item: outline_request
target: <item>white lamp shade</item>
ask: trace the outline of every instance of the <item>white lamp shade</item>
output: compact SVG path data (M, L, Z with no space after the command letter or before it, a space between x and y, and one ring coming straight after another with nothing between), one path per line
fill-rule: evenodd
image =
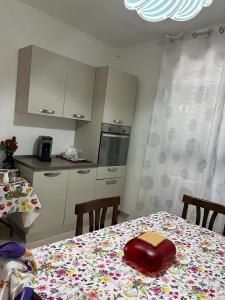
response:
M139 15L144 19L148 21L155 22L161 21L170 18L177 21L184 21L189 20L193 18L200 12L202 8L210 6L213 2L213 0L124 0L125 7L130 10L136 10Z

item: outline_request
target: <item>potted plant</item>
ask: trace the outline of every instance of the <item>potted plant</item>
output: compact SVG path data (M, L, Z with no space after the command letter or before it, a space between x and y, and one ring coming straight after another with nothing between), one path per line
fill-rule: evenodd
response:
M1 141L0 146L0 150L1 150L5 151L5 155L6 155L5 159L3 161L3 168L6 169L13 169L15 165L15 163L13 157L14 152L17 150L18 146L15 135L11 139L7 139L3 141Z

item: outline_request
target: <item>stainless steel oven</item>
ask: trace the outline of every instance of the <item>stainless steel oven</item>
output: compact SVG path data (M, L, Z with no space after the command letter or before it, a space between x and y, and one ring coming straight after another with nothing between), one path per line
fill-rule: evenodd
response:
M107 124L103 123L102 126L100 144L99 149L98 162L98 166L121 166L126 165L129 145L130 133L130 127L128 126L117 125Z

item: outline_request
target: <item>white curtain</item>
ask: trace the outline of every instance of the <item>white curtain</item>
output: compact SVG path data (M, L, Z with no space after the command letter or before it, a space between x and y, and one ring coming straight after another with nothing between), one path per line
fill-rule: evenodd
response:
M191 32L171 40L171 36L166 38L165 46L157 92L150 124L145 156L140 184L140 191L136 209L136 215L151 213L155 211L165 210L181 216L183 207L182 200L183 193L217 202L225 205L225 121L224 117L225 89L225 33L220 32L221 25L198 32L194 39ZM217 231L220 225L221 217L217 224Z

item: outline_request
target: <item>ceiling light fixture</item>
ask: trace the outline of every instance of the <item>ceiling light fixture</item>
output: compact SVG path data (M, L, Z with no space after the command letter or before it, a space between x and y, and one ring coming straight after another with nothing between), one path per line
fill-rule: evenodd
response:
M140 17L147 21L156 22L162 21L168 18L178 21L185 21L189 20L193 18L200 12L202 8L210 6L214 0L124 0L124 4L127 9L132 10L136 10Z

